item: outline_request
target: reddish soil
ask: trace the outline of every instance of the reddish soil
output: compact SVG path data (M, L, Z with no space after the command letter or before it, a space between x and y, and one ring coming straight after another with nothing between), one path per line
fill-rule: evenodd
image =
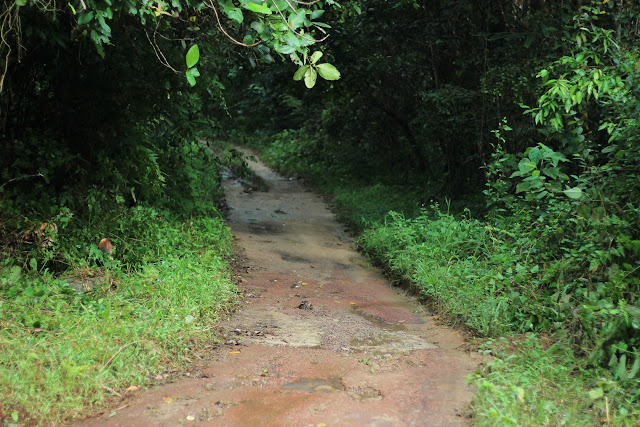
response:
M350 238L326 207L321 197L304 189L301 181L282 178L260 163L253 168L269 185L269 192L249 191L235 179L225 181L227 201L231 209L229 223L243 253L241 287L245 298L236 314L222 325L226 344L212 350L209 361L196 378L185 378L139 393L125 407L85 422L90 425L125 426L198 424L228 426L451 426L467 424L466 409L474 391L464 381L481 361L480 356L463 351L464 341L460 332L444 326L414 299L393 287L354 250Z

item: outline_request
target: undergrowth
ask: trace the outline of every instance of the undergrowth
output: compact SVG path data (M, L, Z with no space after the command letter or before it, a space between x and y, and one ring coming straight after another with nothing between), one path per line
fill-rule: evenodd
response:
M592 389L596 384L616 384L609 380L599 379L597 371L586 369L584 361L576 358L571 348L561 341L554 341L551 337L537 334L526 334L517 336L488 339L480 347L484 353L492 356L492 360L482 367L480 371L469 377L469 381L477 386L477 393L472 405L474 424L482 426L562 426L624 424L624 419L627 413L615 413L604 398L596 398Z
M245 160L226 152L216 160L205 147L191 144L179 152L187 169L181 169L180 185L158 186L170 193L158 198L125 198L114 188L74 188L74 202L56 199L55 194L41 191L38 202L26 207L14 189L0 193L0 359L0 421L10 425L57 425L90 415L108 405L113 398L150 385L171 372L179 372L204 349L217 341L215 321L235 307L235 286L230 275L229 261L233 248L233 237L216 207L222 193L219 177L221 164L246 168ZM102 253L97 242L106 237L113 243L113 253Z
M476 412L478 423L489 425L575 425L581 411L607 403L609 422L618 425L632 425L639 420L639 377L640 361L631 346L638 314L631 305L615 305L595 293L568 291L580 286L580 280L558 289L553 279L563 262L541 264L548 243L525 232L529 225L515 226L508 229L483 221L458 217L442 212L435 206L414 219L407 219L398 214L390 213L390 220L382 226L366 230L359 239L363 251L384 264L396 275L412 282L422 295L443 312L480 336L489 337L509 336L515 333L548 332L556 347L564 349L560 356L535 351L536 338L529 338L525 347L538 356L499 349L499 356L477 380L480 400L490 401L499 406L502 395L519 383L504 376L511 371L530 378L519 386L531 395L546 394L551 400L539 419L532 408L501 408L498 412L485 408ZM556 381L540 374L543 367L550 375L560 377L567 373L558 371L563 365L576 383L570 387L581 387L580 400L547 390ZM608 358L604 370L599 359L604 352ZM486 388L496 378L501 378L500 386ZM584 386L585 378L592 378L592 385ZM594 412L594 420L606 409ZM511 414L507 416L501 413L503 409Z
M47 425L60 423L100 408L108 398L132 386L143 387L152 383L154 376L180 366L194 358L194 351L215 339L213 322L232 306L235 294L226 259L231 252L230 233L221 218L202 218L184 221L154 217L157 226L152 237L159 244L146 243L149 250L143 264L128 273L123 271L116 242L113 260L99 253L86 267L69 270L60 277L39 269L34 261L28 269L17 265L14 258L5 258L0 267L0 412L7 423ZM86 292L76 293L77 287L85 287Z

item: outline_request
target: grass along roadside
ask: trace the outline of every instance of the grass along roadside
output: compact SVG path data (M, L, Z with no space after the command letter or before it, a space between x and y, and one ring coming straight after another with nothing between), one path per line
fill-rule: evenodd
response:
M638 379L631 364L622 363L615 369L613 357L608 369L590 362L588 356L595 349L589 340L578 341L580 304L575 304L575 317L562 318L563 301L545 293L535 250L535 242L524 233L512 233L478 220L458 217L442 212L436 206L411 220L391 212L386 224L365 231L358 240L363 251L386 267L392 275L411 282L422 296L454 322L461 324L480 336L480 350L495 357L494 361L485 366L470 379L479 388L473 404L474 425L636 425L640 420L638 401ZM573 331L568 325L574 321Z
M136 269L127 272L115 261L106 259L89 268L71 270L60 277L32 268L19 267L12 258L5 259L0 266L0 417L7 424L51 425L88 415L104 406L110 396L126 393L127 388L149 386L157 374L179 368L193 359L196 350L216 339L213 327L217 318L232 308L235 302L235 288L230 275L227 261L232 249L232 236L221 218L202 218L185 221L169 220L158 217L153 237L144 241L148 254ZM84 282L88 277L96 286L92 291L78 294L69 287L69 282Z

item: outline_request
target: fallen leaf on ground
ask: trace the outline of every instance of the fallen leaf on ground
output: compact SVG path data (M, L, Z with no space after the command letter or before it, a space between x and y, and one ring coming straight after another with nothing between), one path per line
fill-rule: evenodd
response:
M139 386L135 385L130 385L126 390L126 392L134 392L139 390L140 388Z
M164 400L165 403L171 403L173 400L174 399L170 397L166 397Z
M240 351L230 351L229 354L240 354Z

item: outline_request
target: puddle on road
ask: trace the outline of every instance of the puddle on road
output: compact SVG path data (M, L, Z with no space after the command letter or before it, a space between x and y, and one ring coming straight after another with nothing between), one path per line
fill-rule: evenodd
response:
M267 222L261 222L257 223L249 222L248 225L249 231L255 234L263 235L266 234L270 234L274 235L283 233L284 231L281 225Z
M409 328L402 324L393 324L384 322L382 319L376 316L370 315L364 312L356 305L350 308L351 312L365 319L374 324L380 328L387 331L394 332L405 331Z
M302 263L306 263L310 264L314 262L307 258L301 256L295 255L280 251L273 251L280 255L281 259L284 261L289 262Z
M283 385L283 388L305 391L309 393L329 393L341 391L344 389L344 385L340 378L319 379L307 378L301 378L296 381Z

